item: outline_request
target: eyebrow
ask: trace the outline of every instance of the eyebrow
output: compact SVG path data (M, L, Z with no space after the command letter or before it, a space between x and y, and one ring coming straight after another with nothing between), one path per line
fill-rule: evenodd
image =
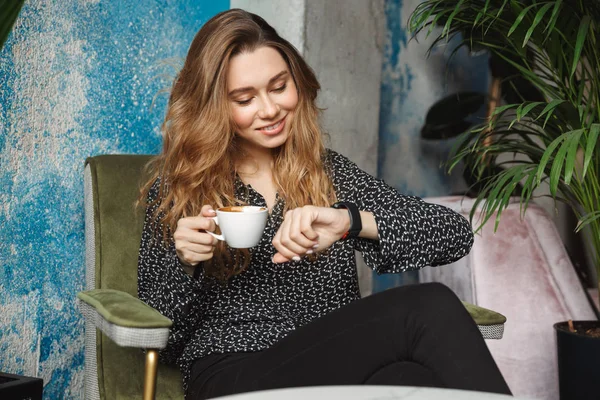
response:
M229 96L233 96L239 93L250 91L255 89L254 87L248 86L250 87L246 87L238 88L233 90L228 93ZM288 70L284 70L279 73L273 77L269 80L268 85L270 85L282 77L288 74Z

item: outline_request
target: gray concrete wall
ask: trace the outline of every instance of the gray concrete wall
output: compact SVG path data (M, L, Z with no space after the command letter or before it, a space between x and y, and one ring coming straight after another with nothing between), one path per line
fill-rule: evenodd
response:
M239 8L258 15L265 19L269 24L275 28L280 35L291 43L303 54L305 44L304 39L304 25L306 4L306 0L230 0L230 8Z
M377 174L377 159L381 74L385 25L384 0L338 0L334 1L306 0L305 58L314 69L322 85L322 91L319 98L319 105L325 109L322 125L331 136L331 147L349 157L361 167L373 175Z

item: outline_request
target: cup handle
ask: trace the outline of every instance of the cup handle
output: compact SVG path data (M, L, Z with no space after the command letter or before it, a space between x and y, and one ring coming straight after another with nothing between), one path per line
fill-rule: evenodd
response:
M219 235L209 231L204 231L209 234L215 238L221 241L225 241L225 239L223 235ZM217 216L213 216L215 217L208 217L206 218L214 220L215 224L218 225L219 225Z

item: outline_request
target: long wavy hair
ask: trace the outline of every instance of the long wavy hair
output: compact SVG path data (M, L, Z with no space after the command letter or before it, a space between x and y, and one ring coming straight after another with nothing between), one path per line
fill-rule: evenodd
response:
M333 185L327 171L323 133L319 124L320 111L315 102L320 86L314 73L296 49L259 16L239 9L233 9L218 14L206 23L196 35L190 47L183 67L174 80L162 129L164 137L162 152L149 163L151 177L141 191L142 204L149 205L144 202L152 185L159 179L159 191L155 216L163 226L163 240L170 243L178 220L183 217L198 215L203 204L209 204L216 208L234 204L245 204L244 200L235 197L236 161L245 156L239 145L227 95L227 73L232 57L267 46L278 51L287 64L298 91L298 101L286 143L273 151L274 163L273 172L274 182L280 197L284 199L286 210L307 205L327 206L336 199ZM225 281L246 269L250 261L249 250L231 250L219 241L212 259L204 263L205 273Z

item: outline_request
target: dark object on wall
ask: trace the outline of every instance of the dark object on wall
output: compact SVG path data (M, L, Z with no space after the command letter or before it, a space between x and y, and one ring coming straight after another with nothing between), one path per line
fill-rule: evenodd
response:
M441 140L455 137L463 133L475 123L468 120L474 114L485 104L486 99L486 95L482 93L472 92L462 92L450 95L435 103L428 111L426 116L425 123L421 130L421 138L429 140Z
M39 378L21 376L19 375L9 374L0 372L0 399L9 400L42 400L43 390L43 380Z
M576 399L580 400L597 399L600 392L600 380L596 379L600 367L600 337L593 337L584 335L585 332L595 329L600 329L600 321L574 321L574 327L578 332L571 332L567 322L558 323L554 325L556 331L559 375L560 400Z
M435 103L427 112L425 123L421 130L421 139L426 140L445 140L454 138L464 133L477 124L476 117L481 108L490 106L488 99L488 94L475 92L460 92L449 95ZM463 177L468 188L464 196L475 197L483 190L488 179L503 171L502 167L494 163L490 163L479 171L468 168L464 168ZM513 190L516 197L521 194L522 186L518 183Z
M525 101L545 101L544 95L529 81L519 74L519 70L504 59L493 53L491 53L489 61L489 66L492 77L501 79L501 91L502 97L507 104L518 103ZM535 66L535 61L529 52L527 52L529 63ZM520 62L509 54L505 54L505 57L516 63Z
M469 118L476 114L478 110L488 104L489 93L467 92L460 92L449 95L436 103L428 110L425 123L421 131L421 138L426 139L447 139L457 136L466 131L474 125L483 121L469 121ZM545 101L544 97L540 91L518 73L518 69L502 58L494 54L489 54L489 67L492 78L500 79L500 86L498 93L507 104L516 103L523 101Z
M24 3L24 0L0 0L0 49L1 49L8 36L17 17Z

